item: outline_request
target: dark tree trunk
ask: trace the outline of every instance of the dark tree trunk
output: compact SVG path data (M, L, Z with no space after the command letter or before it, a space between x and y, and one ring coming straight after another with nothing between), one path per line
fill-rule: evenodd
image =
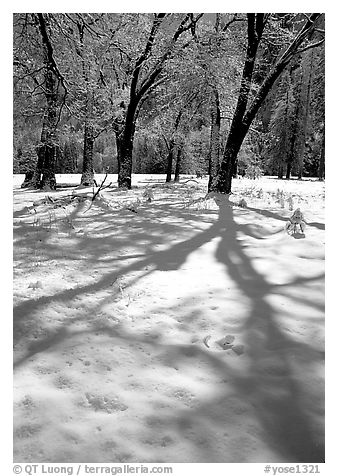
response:
M231 189L232 179L234 175L237 156L245 136L246 130L239 126L235 126L229 134L218 176L217 189L220 193L231 194Z
M32 185L36 188L42 188L46 190L55 190L56 186L55 171L56 159L59 148L56 132L58 121L57 107L60 76L56 67L53 56L53 49L49 37L49 23L41 12L37 17L44 50L45 79L44 86L44 91L47 104L43 122L40 145L37 148L37 154L38 158L32 181Z
M122 142L120 132L116 132L115 135L116 142L117 156L117 170L118 176L120 173L121 164L122 150Z
M208 192L217 191L217 182L219 170L219 161L220 139L220 120L221 122L220 114L219 97L217 89L213 87L213 94L211 112L211 130L210 139L209 162L209 172Z
M169 146L169 150L167 158L167 164L166 179L166 183L168 183L171 181L172 169L173 162L174 146L174 141L171 141Z
M293 164L296 162L298 153L298 148L301 138L301 134L302 134L300 122L301 106L301 99L298 94L298 96L296 99L296 106L294 110L292 109L289 113L289 108L292 107L290 103L291 99L289 97L289 91L287 91L287 107L286 116L291 116L292 126L291 130L292 134L290 142L290 146L289 150L287 154L286 167L286 179L290 181L292 169ZM285 119L288 121L288 117Z
M41 182L41 188L44 190L55 190L56 188L55 168L56 160L58 145L52 143L46 143L44 147L44 160L42 177Z
M171 139L169 145L169 150L167 160L167 170L166 181L167 183L171 181L172 167L174 155L174 153L177 137L176 138L177 131L179 127L183 112L184 108L184 106L179 112L177 116L175 121Z
M81 185L87 186L91 186L95 185L93 161L93 152L95 137L94 138L93 117L94 95L92 86L90 83L89 67L84 55L85 37L85 27L83 22L78 21L77 23L79 38L79 44L76 49L77 53L81 59L82 67L82 74L85 86L85 96L86 100L85 111L85 117L84 121L85 125L84 131L83 154L82 174L81 179Z
M323 133L322 143L321 147L321 151L319 163L318 172L318 177L320 181L324 180L325 174L325 134Z
M298 179L302 179L303 173L303 167L305 150L305 146L307 137L308 125L308 121L310 105L311 92L312 80L313 58L313 49L310 53L310 62L308 76L308 81L306 85L306 89L305 104L303 114L304 119L303 124L303 135L299 153L299 166Z
M298 180L302 180L303 176L303 162L304 156L303 154L300 158L299 165L298 176Z
M44 130L44 125L43 127L41 137L41 141L39 145L38 145L36 149L37 157L37 161L36 165L32 179L31 185L38 190L41 186L41 177L44 160L44 144L43 140Z
M122 155L123 157L123 136L125 121L126 110L126 106L123 100L120 104L120 112L119 116L114 119L113 124L113 129L115 133L115 137L117 157L117 174L120 174Z
M234 164L233 170L233 174L232 177L235 178L237 177L238 171L238 160L237 158Z
M26 172L24 180L22 184L21 183L21 188L24 188L32 186L34 174L34 171L30 171Z
M246 57L243 69L240 89L236 107L230 128L229 135L226 144L224 154L219 173L217 187L217 191L222 193L231 194L231 184L234 173L237 156L243 141L248 130L251 122L244 123L243 119L245 114L248 102L256 56L259 44L263 32L264 24L263 22L264 14L247 14L248 38Z
M136 61L133 71L130 87L130 100L127 110L123 135L122 144L123 149L121 158L120 171L118 179L118 187L131 189L132 161L133 142L136 122L139 111L146 96L150 89L154 89L160 82L159 78L165 64L172 56L175 45L183 33L189 29L193 32L197 23L203 14L199 14L195 19L191 19L191 14L185 14L184 18L180 23L175 32L170 43L162 55L156 59L151 67L151 62L146 63L152 52L156 37L162 22L167 14L165 13L157 13L154 18L151 30L144 48L142 52ZM142 70L141 81L140 74Z
M278 179L283 179L284 172L283 167L283 165L280 165L278 169Z
M121 140L121 148L122 154L120 158L120 168L118 178L118 188L124 188L131 189L132 163L133 142L134 138L136 117L136 104L131 104L130 102L127 112L126 121L123 133Z
M291 173L292 163L291 161L288 161L286 165L286 178L288 181L291 177Z
M47 70L45 76L46 80L45 83L47 102L46 111L43 124L40 143L37 149L38 160L36 166L33 179L33 184L35 188L41 188L45 190L56 190L55 168L57 152L59 147L56 136L57 118L57 90L56 79L52 71Z
M179 182L180 178L181 162L182 155L182 151L181 148L178 148L177 153L175 171L175 175L174 180L175 182Z
M94 145L93 128L89 123L85 124L84 139L83 162L83 166L81 180L81 184L85 186L91 186L95 184L94 176L93 159L93 149Z

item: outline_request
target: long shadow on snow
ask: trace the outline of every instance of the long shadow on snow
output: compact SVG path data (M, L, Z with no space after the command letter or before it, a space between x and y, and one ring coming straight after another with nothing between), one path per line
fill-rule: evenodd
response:
M34 217L27 214L19 214L20 218L30 218L31 223L22 222L15 225L16 249L20 249L20 245L35 247L38 240L40 244L36 250L51 259L55 258L60 261L67 260L83 260L85 254L86 268L90 268L91 264L96 267L100 262L100 258L104 258L105 263L109 263L105 256L112 255L112 261L119 257L119 250L128 246L136 247L141 253L135 254L150 254L154 252L153 246L170 244L175 236L179 237L195 232L200 223L209 223L214 217L215 212L205 211L204 216L200 216L198 220L191 212L174 207L173 204L165 205L156 203L152 206L142 207L137 215L127 210L118 210L118 211L103 209L95 202L93 209L95 213L95 220L101 224L98 230L101 236L96 235L96 230L91 230L84 236L73 233L68 236L77 242L75 247L73 243L66 245L52 244L49 239L51 235L46 229L39 229L33 225ZM69 219L74 221L84 209L82 205L78 205L69 215ZM85 223L81 223L82 227L92 220L91 216L83 214L80 218ZM174 223L170 223L174 217ZM175 223L179 219L179 224ZM32 256L27 261L31 260Z
M196 218L194 223L186 225L188 219L193 220L194 216L190 211L185 212L166 206L157 206L153 209L158 217L179 217L182 221L181 226L166 225L161 219L151 221L152 211L148 211L144 219L146 234L143 234L139 248L146 249L146 257L130 264L107 273L94 283L61 291L49 296L45 296L35 299L28 299L14 307L14 324L18 323L44 306L54 301L60 301L65 302L85 293L94 293L110 286L113 281L132 272L140 272L140 275L130 281L129 286L141 278L157 270L178 269L184 262L189 254L219 234L217 222L206 230L184 241L170 246L174 228L177 233L182 232L189 235L193 232L193 225L202 221L201 217ZM76 237L77 246L72 245L72 259L77 257L80 249L82 256L86 254L86 267L90 266L90 262L97 265L100 256L104 256L115 244L117 256L121 246L137 246L137 235L131 230L123 239L107 236L102 239L88 237L84 238ZM16 231L22 241L27 240L27 224ZM50 256L50 252L57 251L56 257L60 258L59 248L45 243L47 256ZM166 250L158 251L151 248L159 244L169 246ZM114 230L114 215L107 212L107 217L112 221L110 229ZM125 214L125 218L132 219L133 213ZM48 234L43 234L46 241ZM147 240L150 246L144 245ZM212 218L215 213L209 213ZM112 261L117 260L114 255ZM102 218L103 222L105 218L103 214Z
M249 206L245 207L249 210L253 211L260 215L262 215L268 218L271 218L286 222L287 222L291 213L290 211L286 217L282 216L268 210L259 209L254 207ZM325 230L325 224L318 222L306 222L307 226L315 227L316 228L320 230Z
M199 239L208 240L216 236L222 236L215 256L224 266L226 271L251 302L251 310L243 327L246 335L246 354L249 359L250 367L245 375L238 375L226 364L213 357L209 353L209 358L215 369L226 377L231 377L231 381L241 401L250 402L255 411L264 430L267 444L272 446L277 454L281 454L286 461L295 462L324 462L324 452L323 441L315 433L304 400L308 395L294 376L293 367L297 360L302 364L311 362L315 364L322 361L322 353L303 344L298 344L281 331L272 306L267 302L266 297L272 293L277 293L282 287L268 283L264 277L256 271L237 238L238 234L250 234L249 226L237 224L234 219L232 207L225 198L219 200L219 221L206 233L194 240L194 244L201 243ZM218 397L195 409L182 412L178 417L172 416L164 425L178 427L182 432L189 427L199 425L201 433L211 433L219 423L220 413L227 411L227 397L223 400ZM201 349L191 346L169 346L170 359L176 360L182 358L182 354L192 356L200 353ZM186 242L180 248L170 263L166 263L165 269L177 269L181 266L186 250L191 249ZM297 283L309 282L312 278L296 278ZM222 412L214 411L216 405ZM206 454L206 458L210 462L210 454ZM320 279L322 274L313 278ZM221 423L226 425L226 420Z
M226 200L219 200L220 210L219 218L222 230L222 239L219 244L216 256L246 296L250 298L252 304L250 314L245 324L248 349L251 365L249 377L238 379L237 385L238 389L246 394L256 409L262 423L271 438L271 442L291 461L308 462L320 462L324 460L324 450L321 442L317 442L303 408L299 383L294 379L292 369L292 355L290 351L290 340L280 329L275 319L273 307L267 302L266 297L272 292L272 287L266 280L262 274L258 273L243 250L237 238L238 233L246 233L247 225L238 225L234 220L232 206ZM276 372L281 378L277 384L274 372L265 372L266 360L273 357L277 365Z
M232 206L221 198L219 202L220 210L217 231L221 238L216 255L219 261L251 302L251 310L244 326L246 338L246 354L249 359L250 367L245 375L237 375L227 364L220 361L209 354L209 359L216 371L220 372L226 377L231 377L231 381L241 401L250 402L255 411L264 430L266 442L274 448L276 453L282 455L287 462L324 462L324 448L321 436L317 437L311 422L313 415L309 415L304 400L308 395L294 375L293 368L298 359L301 364L311 362L315 364L322 361L322 353L306 345L295 342L282 332L276 319L273 307L267 302L266 297L272 293L278 293L279 286L271 285L261 274L256 271L237 238L238 233L248 234L248 225L237 225L234 219ZM178 417L174 415L164 422L166 426L178 427L183 434L185 430L197 425L202 434L211 434L220 422L220 414L227 412L227 398L222 399L218 397L195 409L184 411ZM174 345L167 348L171 360L179 360L184 356L193 356L201 353L205 356L207 352L192 346L179 346ZM182 263L179 252L177 257L164 269L177 269ZM216 231L215 227L210 236L204 235L204 239L210 239ZM295 278L299 284L310 279ZM186 251L187 242L179 251ZM210 452L204 456L210 461ZM226 418L221 424L227 425ZM220 411L213 411L216 406ZM313 278L321 279L322 275Z
M272 445L290 461L305 462L318 462L324 460L323 446L321 441L317 442L312 432L310 421L304 412L299 384L293 376L290 349L294 344L281 332L275 319L274 311L265 298L278 287L270 284L255 270L237 238L238 233L256 237L247 225L239 225L234 221L232 206L221 198L219 202L219 220L208 229L182 242L172 245L169 249L152 253L146 258L105 276L96 283L61 292L54 295L41 298L29 304L36 310L53 300L69 300L82 293L94 292L107 286L114 277L136 271L143 271L138 279L156 270L166 270L179 269L192 252L215 237L221 237L216 256L239 287L252 303L250 314L245 325L247 338L247 354L250 360L250 370L247 376L237 376L232 374L235 387L242 397L249 400L255 409ZM266 371L266 361L273 356L276 366L277 382L273 371ZM16 318L24 318L27 301L16 308ZM298 283L322 278L317 276L312 278L297 278ZM224 363L223 371L226 375L229 370ZM150 271L144 271L146 267L151 267Z

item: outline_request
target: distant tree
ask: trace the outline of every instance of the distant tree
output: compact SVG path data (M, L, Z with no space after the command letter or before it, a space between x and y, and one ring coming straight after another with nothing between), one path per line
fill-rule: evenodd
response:
M166 181L167 183L171 181L172 177L172 170L174 158L175 149L177 140L177 134L180 123L182 117L183 109L180 109L176 117L171 134L169 141L166 141L168 145L167 167L166 170Z
M201 65L205 73L205 81L207 89L206 93L209 99L210 129L209 152L208 156L209 164L208 171L209 175L208 192L217 191L220 162L222 135L226 133L225 128L222 129L222 119L233 113L235 102L235 97L233 91L236 87L235 83L238 72L239 60L242 54L242 45L238 38L240 38L242 33L242 26L245 21L244 15L234 14L223 14L217 13L215 15L213 28L204 34L200 41L203 52L200 56Z
M318 171L318 176L319 180L323 180L325 175L325 128L322 133L322 140L321 145L319 162Z
M121 18L119 14L84 14L58 14L56 19L63 35L67 40L69 47L72 63L68 65L68 73L72 82L76 81L76 88L72 89L70 108L71 114L81 121L83 129L83 151L81 185L94 185L94 142L103 132L112 127L112 121L115 117L113 102L117 100L113 92L116 82L107 65L114 64L113 52L115 36L121 27Z
M30 185L34 173L36 162L36 150L34 145L27 143L18 147L14 156L13 171L15 173L21 174L25 174L25 179L22 185L23 188Z
M63 158L62 162L63 168L62 173L67 173L71 174L77 172L78 162L78 152L77 145L74 139L74 137L71 137L65 141L63 149Z
M312 118L311 125L313 135L316 139L320 150L319 157L317 175L321 181L325 175L325 51L324 46L315 50L313 55L313 59L310 106L312 112L311 117Z
M311 112L311 100L313 76L314 61L314 50L312 49L306 52L305 52L300 61L300 90L298 98L299 104L299 108L301 112L299 116L299 125L297 135L299 144L298 155L298 179L301 179L303 175L303 170L305 157L306 141L308 137Z
M297 110L293 89L290 72L286 71L283 75L278 88L277 93L278 100L275 105L275 108L272 114L270 126L270 143L269 152L271 156L270 164L277 169L279 178L283 178L284 172L286 167L287 178L290 178L291 165L294 159L294 143L296 126Z

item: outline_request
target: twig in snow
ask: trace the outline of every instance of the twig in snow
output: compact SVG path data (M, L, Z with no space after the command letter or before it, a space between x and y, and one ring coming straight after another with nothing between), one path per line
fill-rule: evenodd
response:
M90 210L92 206L94 201L101 191L111 186L112 182L105 186L103 186L107 178L108 174L108 172L107 172L103 180L99 186L97 191L95 193L94 190L94 186L93 189L93 196L91 200L91 203L87 210L83 213L85 213Z
M203 342L207 348L211 348L210 347L208 344L209 339L210 341L211 335L206 335L208 336L204 337Z
M103 186L107 178L108 174L107 172L102 182L99 186L98 190L94 193L93 194L92 201L93 203L95 199L102 189L103 190L108 187L113 183L111 182L110 181L109 185Z
M192 181L196 183L200 183L196 180L194 179L189 179L183 182L180 183L185 184L189 182L190 181Z

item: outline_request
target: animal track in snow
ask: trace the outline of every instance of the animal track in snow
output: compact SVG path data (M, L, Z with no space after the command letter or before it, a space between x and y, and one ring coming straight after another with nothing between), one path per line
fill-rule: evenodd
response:
M94 409L96 411L104 411L107 413L113 413L127 410L128 406L122 403L116 398L111 399L105 396L98 395L94 395L86 392L87 405Z

